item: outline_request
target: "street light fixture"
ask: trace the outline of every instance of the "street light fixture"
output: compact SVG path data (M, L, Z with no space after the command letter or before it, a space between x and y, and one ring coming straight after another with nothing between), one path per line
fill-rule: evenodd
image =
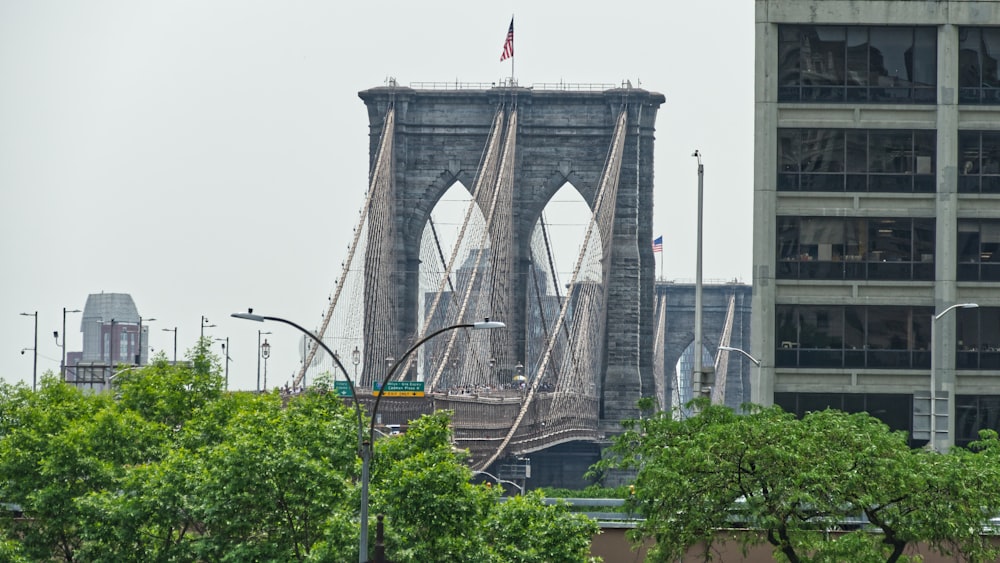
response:
M943 452L953 444L952 430L954 415L954 392L949 394L945 408L947 426L944 431L943 439L938 439L937 416L937 374L938 370L936 354L936 322L951 311L960 308L979 308L978 303L969 303L954 304L931 316L931 343L930 347L931 359L930 381L929 438L929 445L933 451ZM954 373L953 368L950 373Z
M344 374L349 385L357 414L359 451L362 461L362 481L361 488L359 563L368 562L368 523L370 466L372 458L375 429L375 421L383 392L377 393L370 417L370 423L367 440L364 439L363 430L364 426L360 406L352 380L339 359L319 337L294 322L281 318L253 314L251 309L249 313L233 313L232 317L261 322L267 320L281 322L297 329L311 338L326 351ZM483 329L503 328L507 326L502 322L487 319L481 322L458 324L442 328L420 339L390 366L378 389L383 391L399 367L415 350L428 341L445 332L462 328ZM357 354L352 353L352 359L360 360L360 352L356 350Z
M747 352L741 349L733 347L725 346L719 346L718 350L737 352L743 355L751 361L755 366L760 367L761 365L761 360L756 358Z
M502 483L506 483L512 485L517 488L520 494L524 496L524 488L520 485L512 481L508 480L502 479L492 474L485 471L480 471L472 471L473 475L484 475L491 478L496 482L498 486Z
M173 329L167 328L162 328L163 331L173 332L173 362L176 366L177 360L177 328L176 325Z
M264 360L264 365L263 388L266 393L267 387L267 361L270 355L270 348L272 348L265 337L264 343L260 347L260 355Z
M258 348L259 352L257 360L257 372L256 391L259 393L261 390L261 358L263 355L263 350L261 342L261 336L265 334L269 335L272 334L270 331L264 331L258 330ZM268 344L268 351L270 347Z
M32 313L19 313L23 316L30 316L34 317L34 344L32 349L33 353L33 379L32 390L35 391L37 387L37 376L38 342L38 313L36 311ZM22 349L21 351L22 355L26 349Z

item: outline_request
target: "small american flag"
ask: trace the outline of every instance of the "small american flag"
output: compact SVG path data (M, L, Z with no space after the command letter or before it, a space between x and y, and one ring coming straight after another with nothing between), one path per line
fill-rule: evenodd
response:
M500 58L501 62L514 56L514 22L512 18L506 38L503 48L502 54Z
M662 235L653 240L652 245L652 250L654 253L663 251L663 239Z

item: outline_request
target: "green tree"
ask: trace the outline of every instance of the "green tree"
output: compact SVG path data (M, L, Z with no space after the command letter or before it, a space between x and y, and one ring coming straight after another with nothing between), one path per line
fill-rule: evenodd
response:
M335 512L350 511L356 460L356 443L352 438L357 427L352 412L334 394L305 393L284 404L277 394L260 395L234 416L224 430L223 440L198 452L201 461L200 474L193 489L200 504L198 514L205 527L203 557L213 561L305 560L319 541L326 540L327 522Z
M598 523L582 514L570 512L569 506L563 503L548 505L544 504L542 491L536 491L524 496L511 497L491 510L486 525L487 542L496 561L510 563L565 563L589 561L591 538L600 531Z
M794 562L846 561L903 561L906 546L922 541L941 552L960 552L973 560L991 560L995 552L979 537L985 520L1000 509L994 442L984 441L981 454L959 451L945 455L909 448L904 434L891 432L883 423L865 413L849 414L831 410L811 413L800 420L776 407L752 407L742 416L727 408L699 402L697 415L683 419L676 410L626 423L626 432L615 439L611 456L596 469L615 467L637 470L635 504L646 519L635 531L632 539L653 538L656 544L649 554L650 561L674 561L698 542L713 543L717 530L739 523L761 532L743 536L748 543L770 542L779 560ZM860 521L863 515L870 524L855 530L842 530L844 522Z
M589 547L592 536L598 531L596 523L582 515L570 513L565 505L547 506L541 502L541 493L500 503L500 488L470 484L471 470L463 463L467 453L453 449L449 412L440 411L411 422L406 433L378 441L372 487L373 513L383 512L386 516L388 558L399 563L473 561L504 563L513 562L585 562L590 560Z
M108 395L86 395L48 375L36 394L23 386L6 395L11 400L0 407L6 418L18 422L6 429L0 444L0 499L21 506L25 519L13 519L5 513L3 530L9 540L19 541L26 557L33 560L58 560L74 561L82 544L81 525L83 520L78 502L91 493L111 488L132 464L142 463L159 456L164 437L162 427L145 421L135 414L119 410Z
M114 389L122 408L135 411L147 420L159 422L169 427L178 427L192 418L197 410L220 398L224 389L224 380L220 373L219 359L210 352L210 339L202 338L196 348L187 352L188 363L175 365L168 362L164 354L158 355L151 364L142 368L123 371L113 381Z

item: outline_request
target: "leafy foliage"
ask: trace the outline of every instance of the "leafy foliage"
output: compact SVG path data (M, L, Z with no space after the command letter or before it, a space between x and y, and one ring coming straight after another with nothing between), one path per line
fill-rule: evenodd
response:
M891 432L883 423L865 413L851 414L831 410L810 413L800 420L778 408L751 407L742 416L725 407L696 403L698 414L685 419L672 411L627 423L627 431L616 439L612 450L616 456L601 463L597 469L622 468L637 470L635 506L645 519L632 538L652 537L656 542L648 557L653 561L674 561L697 542L713 543L716 530L738 524L761 530L761 535L745 534L746 542L769 542L782 561L903 561L906 545L923 541L942 553L959 552L974 560L991 560L996 554L980 534L987 518L1000 512L999 475L996 462L996 436L985 435L977 453L960 450L945 455L908 448L904 434Z
M0 531L0 561L184 562L207 561L291 561L338 562L358 560L359 473L356 413L325 386L285 400L277 394L224 393L217 363L202 344L190 356L191 362L173 366L160 358L152 365L119 373L112 393L87 394L47 377L37 393L22 385L0 385L0 500L24 510L24 519L5 510ZM396 562L472 561L585 561L595 524L560 507L544 506L538 498L499 504L499 491L469 483L470 471L462 462L465 455L452 449L449 414L440 412L410 424L408 433L378 441L372 481L372 514L385 513L390 558Z

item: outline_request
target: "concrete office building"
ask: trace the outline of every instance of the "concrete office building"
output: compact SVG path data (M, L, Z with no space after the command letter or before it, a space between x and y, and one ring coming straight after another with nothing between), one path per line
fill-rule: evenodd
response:
M753 310L752 349L765 360L753 387L754 402L775 403L798 413L830 407L875 414L894 428L910 432L914 446L932 440L938 449L975 440L979 428L1000 428L1000 80L1000 1L756 0L755 168Z

